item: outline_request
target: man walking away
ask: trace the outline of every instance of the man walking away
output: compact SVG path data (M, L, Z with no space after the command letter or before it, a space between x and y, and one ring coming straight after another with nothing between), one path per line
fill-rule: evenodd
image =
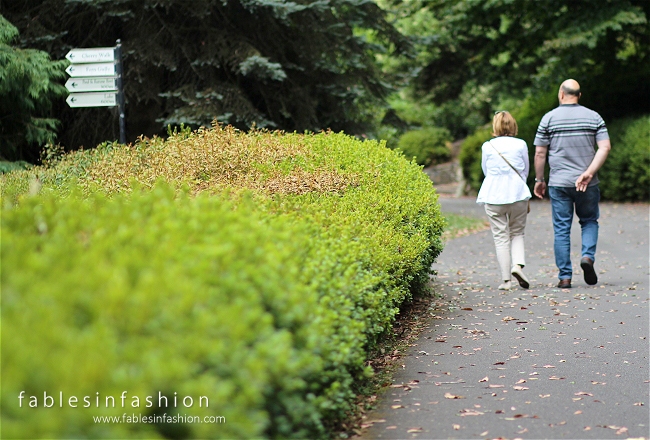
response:
M538 127L534 143L536 147L534 163L536 175L534 193L538 198L543 198L547 187L544 177L544 171L547 153L549 159L550 173L548 186L552 209L552 217L554 232L554 249L556 264L559 270L559 288L571 288L572 268L570 253L570 234L574 210L579 219L582 233L582 256L580 264L584 274L585 282L590 285L596 284L598 279L594 266L598 235L599 202L600 196L597 173L604 163L611 148L608 132L605 123L599 114L578 104L581 95L579 83L572 79L567 79L561 84L558 94L559 106L543 116Z

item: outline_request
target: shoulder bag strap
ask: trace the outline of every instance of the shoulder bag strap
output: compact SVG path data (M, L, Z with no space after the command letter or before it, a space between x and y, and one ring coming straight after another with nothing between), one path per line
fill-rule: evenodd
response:
M510 163L496 148L491 142L492 141L488 141L488 142L493 148L501 157L515 172L521 179L525 181L523 177L521 175L517 170L517 169L513 167Z

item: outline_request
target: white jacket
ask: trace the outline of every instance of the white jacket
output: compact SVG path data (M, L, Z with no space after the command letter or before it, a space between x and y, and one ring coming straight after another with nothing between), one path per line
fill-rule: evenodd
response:
M482 167L485 177L477 198L477 203L501 205L531 199L531 194L526 182L530 168L527 144L524 140L509 136L501 136L484 143L482 147ZM520 177L495 150L499 151L518 172Z

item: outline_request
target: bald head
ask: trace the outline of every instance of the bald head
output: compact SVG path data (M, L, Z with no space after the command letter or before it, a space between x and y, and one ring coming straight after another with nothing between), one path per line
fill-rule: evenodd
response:
M559 92L558 97L560 104L564 104L577 103L581 95L579 83L573 79L567 79L561 84Z

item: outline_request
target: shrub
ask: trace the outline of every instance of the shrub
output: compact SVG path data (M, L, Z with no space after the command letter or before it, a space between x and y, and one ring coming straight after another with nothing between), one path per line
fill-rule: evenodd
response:
M484 178L481 164L482 150L481 150L483 143L492 138L491 132L491 128L482 128L477 130L471 135L466 138L461 145L459 160L462 170L464 178L471 188L478 191Z
M427 166L434 164L443 163L451 160L451 154L449 144L451 140L451 136L448 130L444 128L434 127L418 130L414 130L404 133L400 138L398 144L398 149L401 150L408 159L415 158L417 165Z
M2 437L171 438L321 438L353 408L356 386L371 373L364 365L365 353L389 327L404 300L425 291L431 264L441 250L442 219L433 185L419 167L376 142L362 142L342 134L305 135L261 132L242 133L230 128L217 127L167 139L143 139L133 147L105 145L98 149L66 155L49 168L38 167L1 176L3 272ZM94 424L92 416L121 416L125 414L224 416L227 423ZM210 407L130 408L132 396L158 398L159 394L209 398ZM42 407L43 392L56 396L90 396L92 408ZM39 408L18 407L18 393L39 398ZM115 396L116 408L104 406L106 396ZM128 391L127 407L121 408L120 394ZM96 393L101 397L99 407L94 406ZM38 176L41 188L31 185Z
M17 170L29 169L32 165L27 162L23 161L9 162L11 161L0 161L0 174L2 174Z
M650 114L641 117L618 120L608 125L612 148L607 160L599 172L600 188L603 199L618 201L649 201L650 194Z

